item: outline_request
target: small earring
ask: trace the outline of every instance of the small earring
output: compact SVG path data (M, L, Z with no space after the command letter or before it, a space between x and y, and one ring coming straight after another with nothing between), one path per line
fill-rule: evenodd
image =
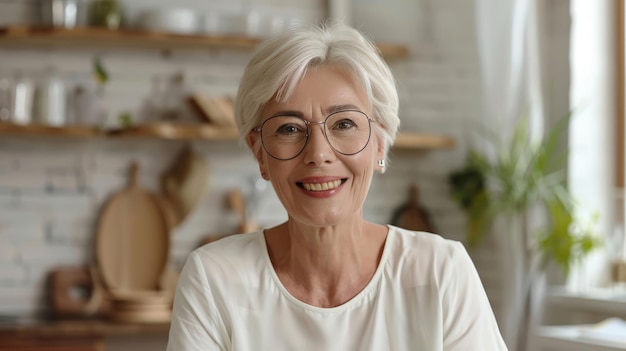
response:
M384 173L385 171L385 161L384 159L380 159L379 161L378 159L378 165L381 169L380 170L381 173Z

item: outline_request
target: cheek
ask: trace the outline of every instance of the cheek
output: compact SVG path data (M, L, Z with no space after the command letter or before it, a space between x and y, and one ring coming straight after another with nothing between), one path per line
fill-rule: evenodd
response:
M291 171L290 161L281 161L275 159L263 152L262 154L260 166L261 170L266 174L268 179L276 190L277 192L282 190L289 185L287 179L287 177Z
M362 156L357 159L353 160L354 162L352 166L357 182L356 186L360 189L367 191L369 187L373 174L376 170L376 164L377 162L373 153L368 153L358 156Z
M355 155L358 157L358 161L365 173L369 173L374 171L376 167L379 157L380 159L379 153L381 153L377 149L377 143L373 142L368 148L364 150L359 154Z

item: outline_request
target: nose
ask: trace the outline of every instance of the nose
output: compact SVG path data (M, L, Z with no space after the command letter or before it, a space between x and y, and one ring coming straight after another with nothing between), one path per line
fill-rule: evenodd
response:
M328 142L324 134L324 126L323 122L309 122L309 134L307 142L303 151L304 157L304 161L308 164L320 165L324 163L331 162L335 157L335 153L334 151Z

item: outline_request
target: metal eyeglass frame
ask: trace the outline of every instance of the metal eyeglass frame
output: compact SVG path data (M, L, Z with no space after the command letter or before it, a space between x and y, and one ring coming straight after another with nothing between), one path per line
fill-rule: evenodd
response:
M371 138L371 123L376 121L362 111L354 109L347 109L333 112L326 116L323 121L315 122L308 121L302 117L293 115L281 115L273 116L267 119L258 127L253 128L252 131L260 133L262 145L264 149L272 158L285 161L293 159L299 156L304 150L308 142L311 131L310 125L322 125L322 132L329 146L336 152L343 155L349 156L358 154L366 148ZM278 158L268 151L265 145L263 138L262 130L265 123L273 118L277 118L278 117L292 117L301 119L306 125L307 129L305 141L300 151L290 158ZM357 112L362 114L367 118L369 130L367 141L361 149L353 153L344 153L336 149L330 142L326 133L326 121L332 116L339 113L343 113L345 112Z

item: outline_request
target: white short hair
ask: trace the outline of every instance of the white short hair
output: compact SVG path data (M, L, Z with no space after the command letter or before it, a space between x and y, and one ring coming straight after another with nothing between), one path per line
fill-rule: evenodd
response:
M264 41L259 45L245 69L240 83L235 102L235 116L242 140L246 138L250 131L260 123L261 113L266 103L275 97L279 102L288 100L299 82L304 76L309 67L324 65L338 65L349 70L361 85L371 105L372 117L383 127L374 129L383 137L386 153L394 141L400 122L398 115L399 102L394 77L375 45L357 30L343 24L337 23L307 28L301 27L288 30Z

